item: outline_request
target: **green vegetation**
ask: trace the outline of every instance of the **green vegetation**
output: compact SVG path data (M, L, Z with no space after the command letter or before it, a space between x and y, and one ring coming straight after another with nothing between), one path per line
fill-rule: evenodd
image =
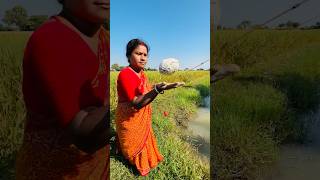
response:
M181 128L177 128L177 126L185 125L186 121L190 119L192 115L196 112L197 107L200 106L202 98L209 95L209 71L181 71L169 76L159 74L159 72L146 72L151 84L164 81L169 82L184 81L188 85L192 86L192 88L180 88L170 91L166 91L163 95L159 95L152 103L153 111L153 128L158 141L158 146L160 151L165 158L156 169L152 171L146 179L209 179L209 166L208 162L203 161L198 157L196 149L189 144L185 139L185 131ZM120 177L123 179L143 179L143 177L139 177L135 171L134 167L130 166L121 156L116 156L112 151L111 158L111 179L116 179ZM113 72L111 75L111 102L112 116L116 107L116 82L117 72ZM170 112L168 116L163 115L164 111Z
M196 150L185 140L185 136L182 128L176 128L181 124L186 122L196 110L197 106L200 105L202 96L207 96L209 93L209 71L195 71L193 72L178 72L170 76L160 76L155 72L148 72L148 77L152 83L161 81L165 81L169 82L178 80L186 82L195 88L183 88L168 92L156 99L153 103L153 127L158 139L158 145L162 154L165 156L165 160L160 165L160 166L151 172L148 178L153 179L209 179L209 167L208 162L202 162L198 156ZM22 142L25 113L25 109L21 91L22 71L22 60L25 45L30 33L18 32L1 32L0 35L0 127L0 179L14 179L15 158L20 146ZM122 179L128 179L137 178L134 172L134 168L130 167L122 158L113 156L111 160L111 175L113 178L122 176ZM113 83L111 87L111 101L112 117L116 104L116 98L115 84L116 72L113 72L111 78ZM163 111L168 111L169 115L164 118ZM196 80L192 82L191 79Z
M214 175L220 179L255 179L262 175L267 168L271 167L277 159L280 144L288 142L305 142L310 125L314 122L304 121L301 117L315 110L319 104L320 98L319 90L320 74L320 55L319 51L320 45L320 31L315 30L311 31L294 30L290 31L262 30L256 31L244 38L235 42L245 32L234 31L219 31L214 34L215 46L212 52L219 63L235 63L240 65L242 69L240 73L232 77L212 85L212 93L213 104L211 134L211 154L212 160L211 168ZM221 47L226 43L225 48Z
M28 14L27 10L23 7L19 5L17 5L10 9L6 10L4 14L3 21L6 25L7 26L0 26L0 31L10 31L15 30L30 31L34 30L38 27L45 21L48 19L48 15L38 15L28 16Z
M23 54L25 44L29 34L27 33L12 33L0 33L0 103L0 171L0 179L13 179L14 175L14 164L17 151L22 141L24 121L25 113L21 89L21 75L22 71L21 65Z

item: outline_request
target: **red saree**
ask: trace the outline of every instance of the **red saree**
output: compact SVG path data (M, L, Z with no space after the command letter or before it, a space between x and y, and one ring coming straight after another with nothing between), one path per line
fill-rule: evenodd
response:
M22 180L27 179L38 180L51 179L77 179L81 180L86 179L108 179L109 167L109 145L92 154L88 154L80 150L72 144L71 139L65 128L79 111L90 106L95 106L100 107L104 105L109 106L108 94L109 90L108 84L109 74L109 43L107 32L101 27L99 38L99 45L98 56L92 51L80 35L64 24L58 18L53 17L33 33L28 42L25 52L23 62L23 92L27 113L23 143L17 157L16 168L16 179Z
M119 96L117 109L116 110L116 129L120 146L122 153L126 159L128 159L130 163L135 165L140 174L144 176L148 174L151 169L157 166L159 162L163 160L162 156L158 151L156 139L153 132L152 127L151 115L152 112L150 104L146 106L139 110L134 109L131 102L135 96L147 93L150 89L145 75L142 70L141 77L129 67L127 67L120 72L117 83L118 95Z

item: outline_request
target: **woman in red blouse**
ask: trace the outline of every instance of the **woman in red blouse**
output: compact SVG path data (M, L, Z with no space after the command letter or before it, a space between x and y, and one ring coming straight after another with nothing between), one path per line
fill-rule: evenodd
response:
M26 47L23 62L23 92L27 113L23 143L17 158L16 179L108 179L109 167L109 150L108 146L109 124L109 35L102 25L109 19L109 0L59 0L64 7L60 14L51 18L35 31L30 38Z
M151 114L152 112L150 103L154 100L159 93L163 93L166 90L172 89L184 84L182 83L173 83L169 84L165 83L161 83L157 84L152 87L149 85L147 77L143 70L148 60L149 47L142 41L138 39L132 39L127 45L127 50L126 55L130 65L122 70L119 75L117 80L118 102L116 113L116 127L117 135L121 151L125 158L129 160L129 162L135 166L142 176L146 176L152 168L156 167L163 158L158 150L156 140L151 126L152 124Z

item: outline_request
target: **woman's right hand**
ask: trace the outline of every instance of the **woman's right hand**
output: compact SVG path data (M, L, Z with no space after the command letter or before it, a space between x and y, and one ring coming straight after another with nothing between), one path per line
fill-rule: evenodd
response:
M163 83L156 84L156 87L158 91L160 91L172 89L182 86L186 83L182 82L178 82L172 83L161 82Z

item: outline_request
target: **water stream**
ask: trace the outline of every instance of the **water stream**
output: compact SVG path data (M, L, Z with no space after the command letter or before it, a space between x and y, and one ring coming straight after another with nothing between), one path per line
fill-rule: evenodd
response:
M310 132L310 136L311 142L304 144L288 144L281 146L280 151L280 158L271 173L266 179L279 180L320 180L320 108L317 112L306 117L315 122L315 123Z
M210 97L206 97L203 101L203 106L198 108L197 114L196 114L195 118L188 122L188 129L191 131L193 138L194 143L198 149L199 153L206 157L206 158L210 159Z

